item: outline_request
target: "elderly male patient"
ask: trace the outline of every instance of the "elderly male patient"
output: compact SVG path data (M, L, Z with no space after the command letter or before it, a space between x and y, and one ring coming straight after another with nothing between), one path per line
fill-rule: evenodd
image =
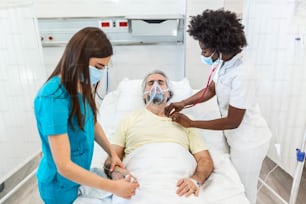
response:
M105 162L105 169L108 176L114 179L128 178L132 182L139 182L140 187L137 189L136 194L131 200L125 200L121 198L113 198L113 203L185 203L200 203L197 197L201 186L209 176L213 169L213 161L204 142L202 137L196 129L182 127L164 115L164 109L167 103L173 94L169 88L167 76L162 71L155 71L146 76L143 82L143 97L146 107L131 113L120 122L119 127L111 139L114 149L125 164L125 169L117 167L113 172L107 171L110 164L109 158Z

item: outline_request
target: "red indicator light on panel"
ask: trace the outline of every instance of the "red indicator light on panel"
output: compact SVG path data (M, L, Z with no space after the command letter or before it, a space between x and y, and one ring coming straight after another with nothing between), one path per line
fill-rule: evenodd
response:
M110 22L101 22L101 27L110 27Z
M119 27L127 27L128 26L128 22L119 22Z

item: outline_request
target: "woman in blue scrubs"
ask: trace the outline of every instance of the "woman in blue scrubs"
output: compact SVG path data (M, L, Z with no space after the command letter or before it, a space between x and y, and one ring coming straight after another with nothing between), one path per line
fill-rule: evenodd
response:
M138 183L131 183L127 180L111 180L100 177L94 174L89 171L93 154L94 140L108 153L112 160L111 171L116 166L124 167L119 158L114 151L106 137L104 132L97 120L97 109L94 98L95 94L92 87L97 84L102 77L104 69L107 67L113 53L111 43L104 33L100 29L92 27L88 27L81 30L74 35L68 43L62 57L53 72L45 83L38 92L34 102L35 115L38 129L42 144L42 149L43 155L37 173L38 185L41 198L47 204L64 204L72 203L77 198L79 184L85 185L108 191L125 198L129 198L135 194Z

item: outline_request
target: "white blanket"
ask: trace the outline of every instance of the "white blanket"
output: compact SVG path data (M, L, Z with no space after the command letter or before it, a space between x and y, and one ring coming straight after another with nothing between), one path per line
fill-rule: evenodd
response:
M114 195L112 201L113 204L169 204L169 203L182 204L218 203L219 204L223 203L230 204L230 203L241 204L248 203L244 196L244 191L243 187L239 181L238 175L231 165L227 155L221 155L214 159L215 168L213 173L201 188L199 197L191 196L187 198L185 197L179 197L176 193L177 188L176 183L180 178L189 177L193 174L196 167L196 162L193 156L185 149L179 145L174 143L156 143L143 146L134 151L124 159L125 166L138 180L141 186L136 190L136 195L129 200L118 197Z
M139 180L140 186L136 192L136 195L130 200L123 199L107 192L95 189L85 186L80 187L81 196L73 203L76 204L131 204L167 204L171 203L180 204L247 204L249 203L244 194L244 189L227 153L221 154L216 153L212 154L214 165L214 171L205 182L200 191L199 197L192 196L188 198L176 196L176 184L179 179L185 177L189 177L193 174L196 164L194 157L180 145L173 143L155 143L142 146L135 150L124 159L125 167ZM102 169L93 168L93 172L101 176L105 176Z

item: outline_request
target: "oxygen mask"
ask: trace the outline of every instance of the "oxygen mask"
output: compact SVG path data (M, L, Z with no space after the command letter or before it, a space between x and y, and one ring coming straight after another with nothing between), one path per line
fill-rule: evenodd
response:
M159 105L163 103L165 101L165 97L163 93L164 92L170 90L168 89L163 90L159 85L157 81L155 81L153 85L149 91L144 92L144 94L147 94L147 98L146 96L147 101L147 105L151 103L155 105Z

